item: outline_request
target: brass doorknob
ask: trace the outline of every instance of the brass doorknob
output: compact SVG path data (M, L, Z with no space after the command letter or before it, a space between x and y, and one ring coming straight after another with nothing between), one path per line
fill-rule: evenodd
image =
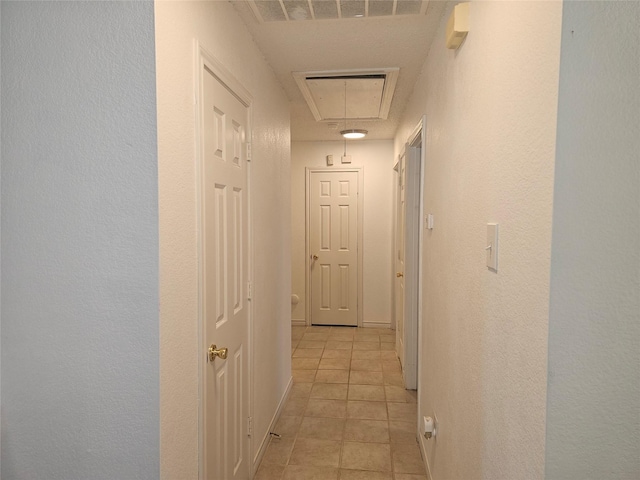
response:
M312 259L315 261L316 259L317 261L319 257L317 256L319 255L312 255Z
M397 272L396 275L396 277L401 278L399 277L404 277L404 274L400 272Z
M227 348L223 348L217 349L217 345L213 344L209 347L208 352L208 357L210 362L213 362L215 359L215 357L219 357L223 360L227 358L228 353L228 349Z

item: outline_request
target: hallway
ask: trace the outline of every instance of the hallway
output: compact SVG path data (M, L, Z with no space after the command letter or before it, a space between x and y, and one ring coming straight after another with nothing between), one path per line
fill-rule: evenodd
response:
M403 389L400 365L395 352L395 331L385 329L338 327L303 327L293 326L292 331L292 368L294 383L290 394L274 432L281 438L272 437L255 478L261 480L427 480L415 434L416 392Z

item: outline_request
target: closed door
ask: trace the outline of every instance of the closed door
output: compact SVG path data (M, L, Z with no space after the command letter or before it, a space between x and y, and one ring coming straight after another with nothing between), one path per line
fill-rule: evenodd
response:
M328 171L326 172L310 172L309 177L309 230L308 234L310 258L311 323L315 325L336 325L357 326L359 302L358 295L358 171Z
M248 109L218 79L205 65L202 72L202 187L201 221L202 231L202 293L204 353L205 357L203 395L203 430L204 478L220 480L249 479L248 398L248 294L248 250L247 159L243 148L248 122Z

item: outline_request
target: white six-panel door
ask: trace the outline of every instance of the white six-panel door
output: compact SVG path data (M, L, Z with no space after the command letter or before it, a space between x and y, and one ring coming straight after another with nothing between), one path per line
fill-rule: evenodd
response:
M201 120L201 206L202 277L203 355L204 359L202 412L203 430L203 478L217 480L248 479L250 469L248 427L249 408L248 397L248 296L247 292L248 272L248 229L247 163L244 144L248 126L248 108L219 79L204 61L202 65L200 106ZM211 359L208 352L210 345L215 345L220 353Z
M314 171L309 173L309 252L311 303L311 323L315 325L339 325L358 326L358 245L359 241L358 216L358 196L359 180L357 171Z

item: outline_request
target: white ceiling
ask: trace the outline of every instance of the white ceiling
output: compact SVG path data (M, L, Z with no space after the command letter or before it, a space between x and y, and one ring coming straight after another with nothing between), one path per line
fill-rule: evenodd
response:
M393 139L398 123L425 59L439 21L446 8L446 1L430 0L424 14L314 20L310 19L282 21L259 21L246 0L231 0L266 59L273 69L291 103L291 136L294 141L340 140L338 129L329 127L328 123L315 120L292 74L296 72L399 68L397 83L387 119L383 120L348 120L348 127L369 130L368 139ZM337 0L343 4L354 2L360 3L364 0ZM266 2L279 4L279 0L255 0L262 3ZM394 0L368 0L372 2L394 3ZM263 6L259 8L276 8L281 5ZM395 0L396 5L407 0Z

